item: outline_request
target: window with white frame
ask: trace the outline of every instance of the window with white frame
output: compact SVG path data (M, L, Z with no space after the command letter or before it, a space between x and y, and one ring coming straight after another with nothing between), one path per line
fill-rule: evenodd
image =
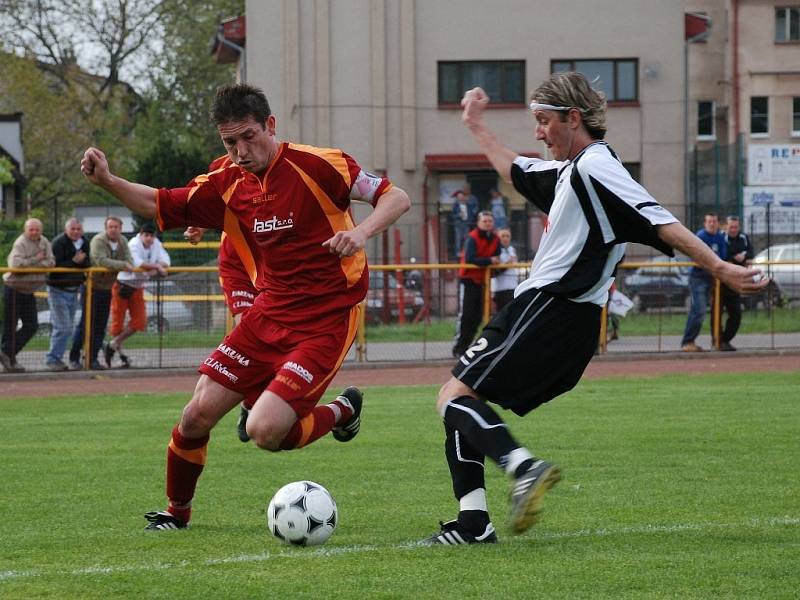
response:
M711 140L715 139L715 103L712 101L698 101L697 106L697 137L701 140Z
M609 102L638 101L638 59L559 59L551 61L551 72L577 71L584 75L599 89L603 92Z
M750 116L750 135L758 137L766 137L769 133L769 106L768 97L758 96L751 97Z
M800 41L800 6L794 6L790 7L775 7L775 40L777 43L786 42L795 42Z
M793 97L792 112L792 137L800 137L800 97Z

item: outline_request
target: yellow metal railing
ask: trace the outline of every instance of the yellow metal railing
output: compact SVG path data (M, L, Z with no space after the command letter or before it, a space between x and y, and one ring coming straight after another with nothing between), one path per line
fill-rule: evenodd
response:
M483 323L489 322L491 308L491 270L518 269L521 279L526 276L530 263L517 262L486 267L448 263L424 264L416 263L412 264L398 263L369 265L372 271L395 272L398 281L402 282L403 274L409 271L428 272L450 272L457 276L458 269L484 269L484 298ZM95 273L107 273L111 270L100 267L91 267L87 269L61 268L16 268L0 267L0 273L62 273L71 272L87 274L85 293L84 347L89 349L91 342L92 294ZM721 284L715 279L712 307L712 334L714 346L718 349L721 339ZM695 266L694 262L648 262L633 261L619 264L618 268L622 270L644 267L655 269L668 269ZM367 298L365 298L356 340L356 354L358 362L365 361L366 351ZM162 296L159 300L174 302L224 301L224 294L177 294ZM178 273L218 273L217 266L197 266L193 267L171 267L167 270L170 275ZM607 305L603 308L600 326L599 353L607 352L607 340L606 329ZM219 246L219 242L202 242L196 245L185 242L166 242L166 246L172 248L215 248ZM784 261L759 262L758 267L766 269L774 265L800 265L800 261ZM431 300L429 285L422 285L425 295L423 307L428 307ZM234 323L228 314L225 330L229 333ZM46 296L46 292L35 292L38 297ZM85 361L89 362L89 353L85 351ZM401 299L404 290L399 290Z

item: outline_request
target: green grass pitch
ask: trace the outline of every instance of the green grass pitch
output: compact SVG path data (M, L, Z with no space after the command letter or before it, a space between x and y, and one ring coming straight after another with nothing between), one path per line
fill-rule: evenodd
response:
M573 391L522 419L506 414L513 433L536 453L563 466L565 479L547 495L542 522L520 537L508 534L508 481L493 465L487 465L488 498L502 542L496 546L423 548L413 545L455 514L443 450L443 429L433 406L436 388L424 386L367 388L363 430L354 442L342 445L328 437L301 451L270 454L235 439L235 414L228 415L212 435L206 470L199 484L191 530L144 533L144 511L163 508L164 454L170 433L186 397L142 395L80 398L80 389L66 390L71 397L0 400L0 598L418 598L798 598L800 575L800 372L789 374L752 374L585 380ZM338 502L341 523L328 544L317 548L285 547L267 533L265 511L270 497L283 483L306 478L326 485Z

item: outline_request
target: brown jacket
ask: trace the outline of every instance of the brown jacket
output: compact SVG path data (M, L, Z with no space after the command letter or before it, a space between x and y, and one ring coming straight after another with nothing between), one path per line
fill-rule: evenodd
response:
M42 236L38 241L32 241L23 234L16 239L8 256L8 266L12 268L46 268L55 266L55 260L50 243L46 237ZM5 284L20 293L32 293L43 287L45 283L45 273L19 273L7 272L3 277ZM44 249L46 255L43 259L36 256Z
M125 270L126 266L134 264L128 245L128 241L124 235L120 236L116 251L113 249L105 231L95 235L90 242L90 256L91 264L96 267L105 267L113 271L106 273L95 273L93 277L93 284L96 289L110 290L117 278L117 272Z

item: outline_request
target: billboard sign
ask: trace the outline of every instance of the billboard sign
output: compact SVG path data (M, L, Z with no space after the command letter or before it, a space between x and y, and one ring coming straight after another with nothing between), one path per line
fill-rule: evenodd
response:
M800 185L800 145L786 144L782 145L750 144L748 148L748 185Z

